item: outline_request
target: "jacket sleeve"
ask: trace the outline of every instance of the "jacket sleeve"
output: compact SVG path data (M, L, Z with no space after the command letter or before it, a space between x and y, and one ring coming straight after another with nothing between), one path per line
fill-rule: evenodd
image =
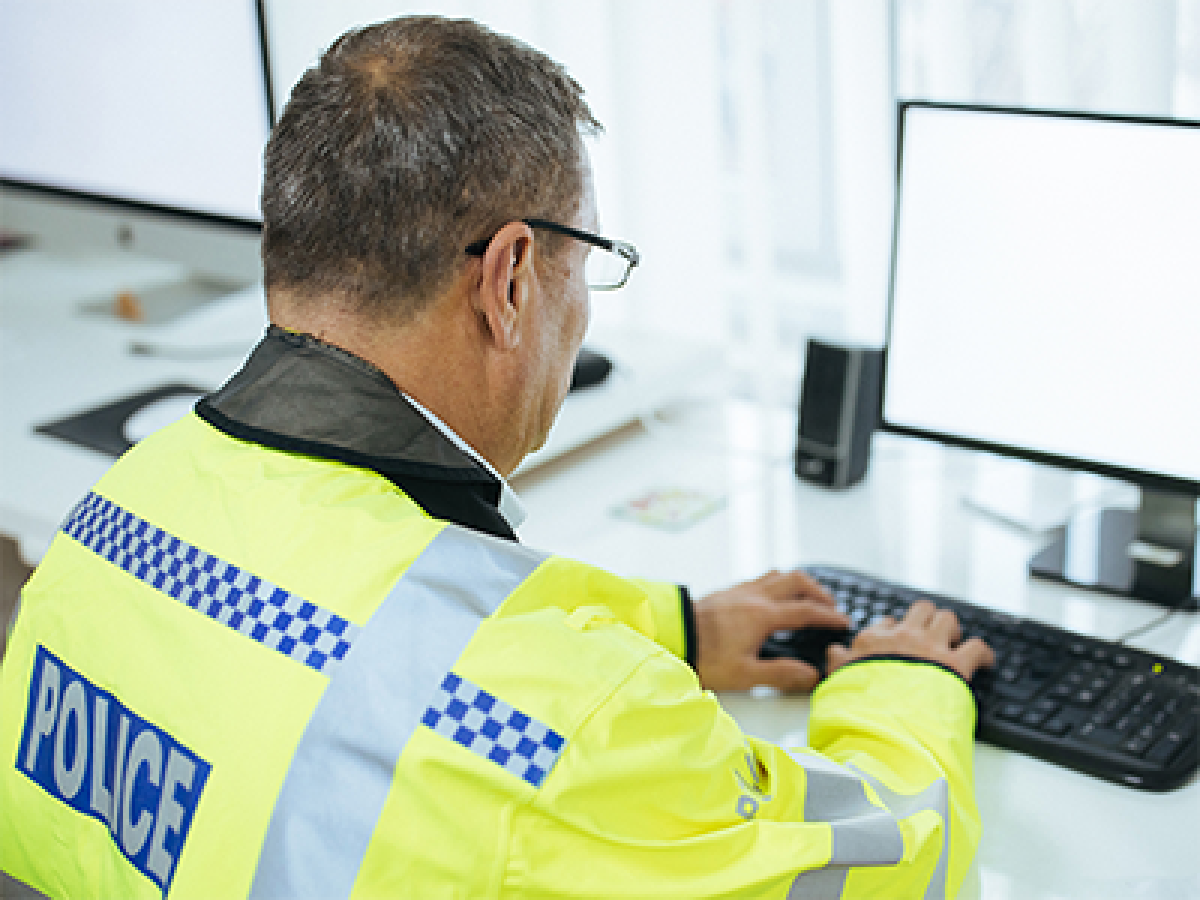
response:
M661 650L649 656L587 718L537 799L517 814L514 844L525 886L550 897L569 884L569 896L829 898L953 896L980 834L970 782L974 702L962 681L935 666L893 661L856 664L834 674L814 698L811 724L812 750L789 751L743 734L711 694L700 689L693 672Z
M934 883L934 896L953 896L963 882L983 829L975 801L973 765L976 704L968 686L958 676L933 664L918 661L880 658L861 661L840 669L819 686L813 697L808 732L810 747L861 778L875 799L896 819L904 839L904 864L917 874L911 886L915 895L924 890L923 885ZM887 873L854 870L847 879L847 896L869 895L886 883Z
M654 625L653 639L677 657L687 662L691 666L695 668L696 642L694 621L690 593L684 586L636 578L628 580L645 592Z
M506 601L505 608L508 615L553 604L568 613L579 604L579 598L586 597L588 602L604 606L622 623L670 652L673 656L693 666L696 644L690 596L686 588L667 582L635 578L627 579L562 557L552 556L545 561L523 587Z

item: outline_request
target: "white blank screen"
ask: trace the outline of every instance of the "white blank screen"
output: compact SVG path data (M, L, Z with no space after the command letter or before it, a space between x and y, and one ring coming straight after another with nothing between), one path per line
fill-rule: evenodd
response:
M0 175L60 188L257 221L262 151L270 128L254 0L205 0L196 3L155 0L0 0Z
M884 416L887 423L1013 449L1200 481L1200 173L1200 127L916 106L905 111Z

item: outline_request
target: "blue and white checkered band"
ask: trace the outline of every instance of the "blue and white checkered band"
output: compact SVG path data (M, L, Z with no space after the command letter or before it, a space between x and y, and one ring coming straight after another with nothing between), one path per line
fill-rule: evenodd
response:
M72 512L61 530L102 557L157 590L285 656L328 675L345 656L360 630L359 626L169 534L93 492L88 494Z
M557 761L566 741L556 732L452 672L445 676L433 701L422 718L422 724L500 766L538 788Z

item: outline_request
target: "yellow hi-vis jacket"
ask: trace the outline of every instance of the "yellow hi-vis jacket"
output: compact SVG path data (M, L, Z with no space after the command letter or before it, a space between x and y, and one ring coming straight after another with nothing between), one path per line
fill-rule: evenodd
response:
M0 677L0 869L53 897L461 897L465 898L952 897L980 835L972 794L973 701L963 681L933 665L883 659L846 666L813 694L809 751L788 751L743 734L682 659L684 639L676 587L632 581L433 518L383 476L352 465L235 440L193 414L137 445L72 512L26 589Z

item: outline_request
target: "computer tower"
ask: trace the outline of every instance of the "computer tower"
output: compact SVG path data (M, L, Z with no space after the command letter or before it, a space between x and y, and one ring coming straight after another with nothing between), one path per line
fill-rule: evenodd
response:
M795 473L799 478L832 488L846 488L860 481L866 473L870 455L871 437L879 421L883 350L875 348L850 347L810 338L807 342L799 405L798 430L795 458Z

